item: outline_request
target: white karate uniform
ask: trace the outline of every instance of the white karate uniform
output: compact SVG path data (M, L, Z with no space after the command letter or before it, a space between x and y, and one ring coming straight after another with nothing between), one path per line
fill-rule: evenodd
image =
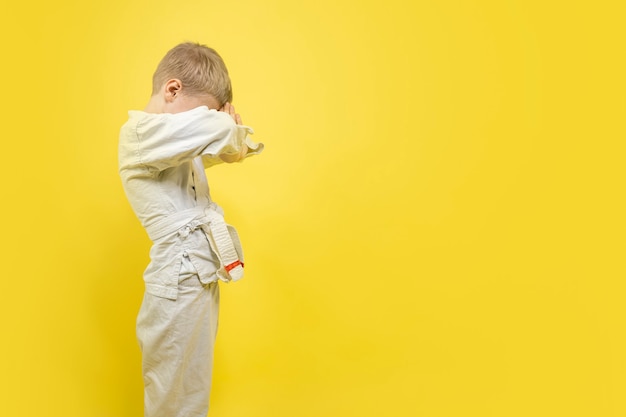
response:
M239 153L244 143L248 146L248 156L260 153L264 145L252 142L247 136L253 129L235 123L228 114L202 106L185 112L155 114L130 110L129 119L121 128L119 146L119 170L125 192L135 213L153 241L150 256L151 260L144 273L146 293L137 319L137 334L142 351L145 392L145 417L206 417L211 381L213 349L217 327L219 296L218 280L227 281L239 279L243 273L243 256L237 235L232 227L224 223L222 211L211 199L204 169L222 161L218 155Z

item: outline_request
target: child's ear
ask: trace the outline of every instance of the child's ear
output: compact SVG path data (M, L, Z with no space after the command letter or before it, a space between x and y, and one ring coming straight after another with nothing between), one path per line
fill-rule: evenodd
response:
M170 102L174 101L179 94L182 88L182 84L180 80L176 79L169 79L165 84L164 90L165 94L165 98L166 102Z

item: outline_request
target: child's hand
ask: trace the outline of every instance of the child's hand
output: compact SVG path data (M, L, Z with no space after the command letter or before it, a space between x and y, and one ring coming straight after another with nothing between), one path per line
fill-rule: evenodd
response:
M231 103L227 102L218 110L227 113L232 117L236 124L242 124L242 121L240 115L235 112L235 108L234 107Z
M220 157L223 161L229 163L236 162L244 158L248 150L247 146L244 142L240 151L238 154L221 154ZM242 124L242 121L240 115L236 113L233 105L228 102L218 110L229 114L232 117L236 124Z

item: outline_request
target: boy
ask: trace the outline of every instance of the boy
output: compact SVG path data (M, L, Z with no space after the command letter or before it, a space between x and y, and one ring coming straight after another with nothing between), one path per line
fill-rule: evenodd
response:
M204 169L221 162L236 162L262 151L263 145L252 142L247 136L253 129L241 124L241 119L231 104L232 96L231 84L225 64L215 50L202 45L184 42L170 50L159 64L154 74L152 95L144 111L129 111L129 119L121 128L119 146L119 170L128 201L153 242L150 252L151 260L144 273L145 294L137 319L137 335L142 352L145 417L205 417L207 413L212 371L213 349L217 327L219 295L218 280L227 281L240 279L243 274L243 257L236 231L224 222L222 211L211 199Z

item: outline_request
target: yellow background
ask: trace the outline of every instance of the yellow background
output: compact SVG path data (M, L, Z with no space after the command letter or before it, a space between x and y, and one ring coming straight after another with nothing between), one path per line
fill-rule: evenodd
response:
M228 221L238 226L246 248L247 278L235 285L223 285L211 415L215 417L424 416L626 416L626 292L624 258L624 150L625 128L624 1L347 1L80 1L64 1L3 4L1 80L3 248L0 365L0 416L135 417L142 415L142 384L134 324L143 291L142 275L150 243L127 204L117 174L117 135L129 109L146 106L152 72L165 51L183 40L199 41L215 47L227 61L234 85L235 105L267 151L241 165L218 166L207 171L215 199L225 207Z

